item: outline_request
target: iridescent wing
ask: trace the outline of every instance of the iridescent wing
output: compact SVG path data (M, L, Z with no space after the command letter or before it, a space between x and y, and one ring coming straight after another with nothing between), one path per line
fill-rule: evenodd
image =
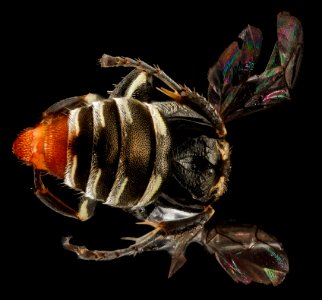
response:
M246 27L239 35L239 42L235 41L223 52L215 65L209 70L208 77L209 84L208 95L210 100L215 106L220 113L225 122L267 108L290 99L290 91L293 87L295 83L302 58L303 46L303 33L301 24L299 20L288 13L284 12L277 15L277 41L275 45L271 56L264 72L259 75L251 75L260 53L262 38L261 30L251 26Z
M235 282L241 282L245 284L252 282L277 285L281 283L284 279L289 270L288 258L281 245L275 238L269 235L255 226L237 226L225 225L212 228L205 232L202 242L204 246L210 254L213 254L224 269L232 278Z

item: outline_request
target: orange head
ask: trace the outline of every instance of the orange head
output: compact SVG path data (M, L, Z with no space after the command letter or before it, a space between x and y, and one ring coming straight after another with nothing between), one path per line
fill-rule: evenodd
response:
M35 169L44 170L51 174L61 178L64 177L67 159L68 129L68 117L66 116L54 117L47 118L34 128L29 128L20 133L14 142L12 150L17 157L29 165L32 165Z

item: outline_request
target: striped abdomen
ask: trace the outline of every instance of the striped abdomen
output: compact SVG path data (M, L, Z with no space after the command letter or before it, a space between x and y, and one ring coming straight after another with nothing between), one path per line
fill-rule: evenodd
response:
M143 206L154 200L161 188L168 175L170 146L171 142L167 126L158 110L152 105L132 99L117 98L94 102L91 106L78 108L71 111L69 118L69 125L67 159L65 182L68 186L81 190L90 198L99 200L111 206L128 207Z

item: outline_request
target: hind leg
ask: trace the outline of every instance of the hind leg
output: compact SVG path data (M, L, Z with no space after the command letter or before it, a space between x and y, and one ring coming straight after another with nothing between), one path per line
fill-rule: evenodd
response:
M51 192L45 185L42 180L42 172L38 170L34 170L34 175L35 193L42 203L44 203L48 207L58 213L65 216L78 219L84 221L90 218L94 213L95 208L97 201L88 198L84 196L82 196L79 202L79 207L77 211L68 205L58 197Z
M152 226L154 229L143 236L138 238L123 238L134 242L135 243L126 248L109 251L99 250L90 250L85 247L72 244L70 242L71 237L67 237L63 239L63 244L64 248L77 254L79 258L86 260L111 260L125 256L135 255L147 251L158 251L163 250L168 252L172 258L169 273L169 278L179 269L183 266L186 261L185 254L186 249L189 244L194 241L199 242L201 238L205 223L210 219L214 212L213 208L209 206L203 212L190 214L173 209L158 207L153 211L147 220L139 223Z
M187 87L179 84L170 77L163 71L158 67L154 67L140 60L136 60L131 58L125 57L116 57L104 54L100 60L100 64L102 68L117 67L130 67L135 68L157 78L174 91L171 91L164 88L158 89L173 100L187 105L198 109L209 121L214 126L217 136L221 138L226 135L226 129L223 122L216 109L207 99L195 92L191 90Z

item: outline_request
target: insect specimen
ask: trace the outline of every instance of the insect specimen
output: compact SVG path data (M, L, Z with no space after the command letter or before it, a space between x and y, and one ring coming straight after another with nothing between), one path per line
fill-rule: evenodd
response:
M22 132L13 143L13 152L20 159L34 168L35 193L42 202L60 214L82 220L91 218L98 203L122 209L134 215L143 223L152 226L153 230L139 238L130 238L135 242L127 248L112 251L92 250L70 243L70 236L64 239L63 244L65 248L76 253L80 258L90 260L109 260L146 251L166 250L172 257L169 276L176 272L185 262L185 251L190 242L197 242L214 255L225 270L236 282L248 283L252 281L276 285L282 282L288 271L288 259L282 247L276 239L254 226L213 225L209 220L213 217L215 203L225 192L230 170L230 147L226 139L226 123L245 115L263 110L290 99L290 92L296 80L302 56L303 38L301 23L285 11L277 16L277 41L265 70L259 75L251 75L260 53L262 38L261 30L248 25L240 34L237 41L233 42L221 55L208 74L209 87L207 98L177 83L157 67L153 67L142 61L124 57L102 56L100 63L103 68L116 67L132 67L132 71L105 97L94 94L72 97L55 103L45 111L39 124ZM62 179L65 185L81 193L78 209L74 209L48 189L42 178L48 174ZM158 80L163 86L157 88L153 81ZM155 100L153 93L160 95L161 99Z

